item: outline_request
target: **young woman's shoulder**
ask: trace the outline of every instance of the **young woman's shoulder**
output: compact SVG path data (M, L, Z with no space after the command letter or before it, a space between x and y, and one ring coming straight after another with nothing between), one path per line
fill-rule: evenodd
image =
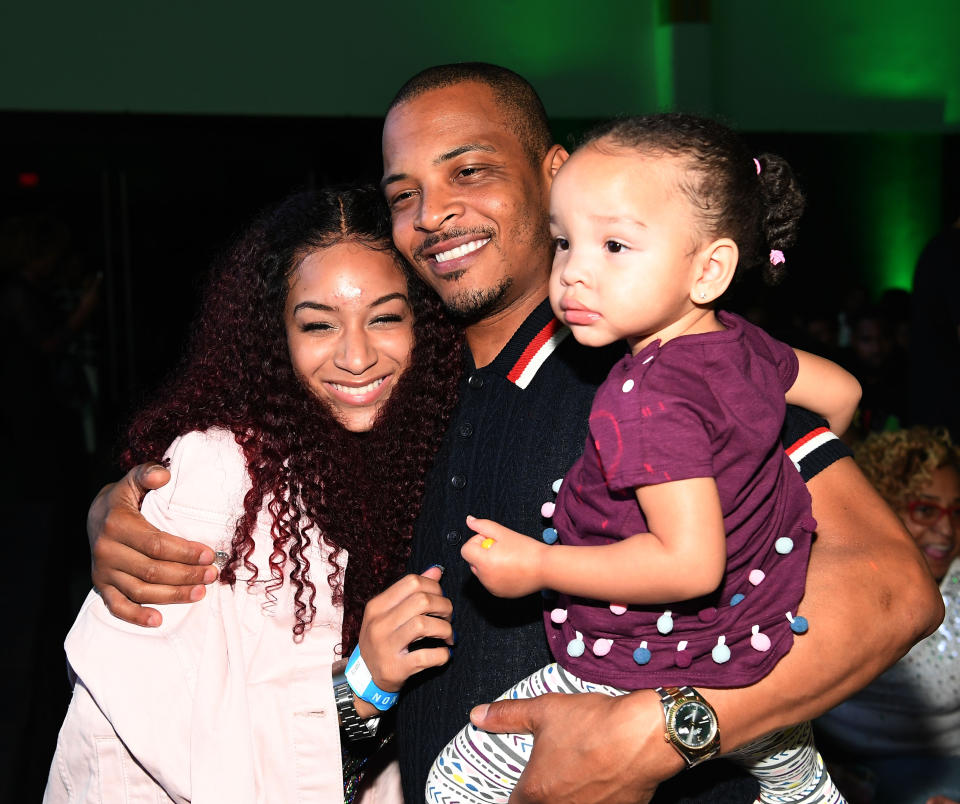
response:
M238 511L242 511L242 500L250 485L245 458L232 432L217 427L203 431L192 431L175 439L166 452L171 478L166 485L148 495L145 504L155 494L157 502L173 507L184 513L200 516L228 517L235 522Z

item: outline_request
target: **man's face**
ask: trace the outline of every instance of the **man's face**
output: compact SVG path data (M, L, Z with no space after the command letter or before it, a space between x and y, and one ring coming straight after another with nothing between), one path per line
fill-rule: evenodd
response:
M551 251L547 215L551 164L560 148L554 147L541 164L536 167L507 123L488 86L468 82L426 92L392 109L386 118L383 135L384 191L390 207L395 244L419 274L440 296L448 308L466 321L482 320L537 294L545 297L551 259Z

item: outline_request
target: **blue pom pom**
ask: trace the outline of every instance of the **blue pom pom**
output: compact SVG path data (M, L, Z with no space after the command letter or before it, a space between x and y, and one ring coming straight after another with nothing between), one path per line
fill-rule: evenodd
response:
M799 634L806 633L809 627L807 619L802 616L795 617L791 623L791 629L794 633Z
M649 649L642 647L637 647L633 653L633 658L636 664L641 665L645 665L650 662L652 655Z
M547 527L542 532L542 537L543 541L547 544L553 544L557 542L558 538L558 533L556 529L551 527Z
M794 543L792 539L788 537L781 537L775 541L775 549L778 554L785 555L790 553L794 548Z
M566 649L568 654L573 658L577 658L583 655L585 651L585 643L580 639L575 638L569 641Z
M738 593L732 596L730 600L730 605L735 606L744 600L745 595Z

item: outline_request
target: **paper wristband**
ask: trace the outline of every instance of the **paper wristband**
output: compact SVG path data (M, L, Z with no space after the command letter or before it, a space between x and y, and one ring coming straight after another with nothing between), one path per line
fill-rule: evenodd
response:
M348 662L345 672L346 679L350 687L359 698L374 705L379 711L387 711L396 703L399 693L383 691L375 684L357 646L354 650Z

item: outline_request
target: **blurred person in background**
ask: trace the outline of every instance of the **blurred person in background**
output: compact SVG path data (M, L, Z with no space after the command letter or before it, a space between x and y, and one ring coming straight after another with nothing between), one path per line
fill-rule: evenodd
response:
M855 449L855 460L888 504L898 513L923 554L944 598L946 613L942 626L934 633L914 646L905 657L857 694L816 720L817 736L837 784L853 804L921 804L936 795L960 800L960 577L960 453L945 430L918 426L906 430L873 434Z

